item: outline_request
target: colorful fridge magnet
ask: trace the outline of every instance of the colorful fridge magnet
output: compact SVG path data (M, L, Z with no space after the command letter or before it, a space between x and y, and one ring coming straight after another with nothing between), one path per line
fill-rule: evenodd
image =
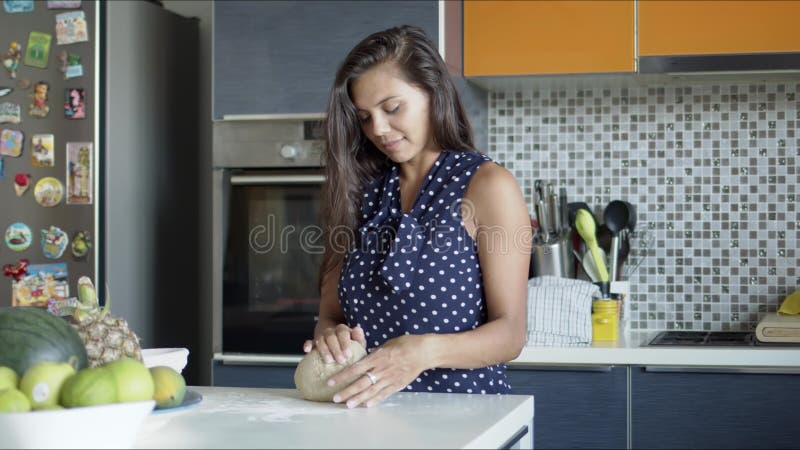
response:
M49 83L41 81L34 84L33 101L29 107L29 115L42 118L46 117L50 109L47 104L49 88Z
M66 102L65 100L65 117L69 119L81 119L85 118L85 93L83 88L67 88L65 91Z
M92 246L89 232L84 230L76 233L73 237L71 247L71 251L74 257L79 258L84 258L88 253Z
M9 74L12 79L16 79L16 73L19 66L21 56L22 52L22 49L18 42L14 41L11 41L9 49L6 53L3 54L2 59L3 66L5 67Z
M69 237L64 231L57 227L52 225L47 229L41 229L41 244L43 253L46 258L53 259L57 259L61 257L69 242Z
M64 80L75 78L83 76L83 68L80 62L80 55L68 53L66 50L62 50L59 55L60 67Z
M0 97L3 97L13 92L13 88L9 87L0 87Z
M62 0L60 1L47 1L47 9L77 9L81 7L81 0Z
M63 195L63 185L58 179L51 177L46 177L39 180L34 187L34 196L37 203L44 207L52 207L57 205L61 202Z
M9 249L13 251L19 252L27 250L30 246L32 237L30 228L26 224L19 222L12 224L5 230L5 242Z
M28 274L28 267L29 265L28 260L23 258L18 260L16 264L5 264L3 267L4 276L13 278L16 282L17 281L21 280L24 276Z
M28 189L30 185L31 178L31 174L20 173L16 173L14 180L14 187L17 197L21 197Z
M32 84L30 80L28 79L19 79L18 81L17 79L16 87L21 90L26 90L30 88Z
M16 104L8 102L3 102L5 103L0 103L0 123L10 123L17 124L21 122L20 113L20 106Z
M0 180L4 180L5 178L5 161L1 156L0 158Z
M51 263L49 264L32 264L28 266L28 274L24 276L18 281L12 282L12 306L47 307L51 300L59 301L67 298L69 294L67 263Z
M11 129L2 129L0 132L0 155L12 157L19 157L23 150L24 136L22 131Z
M29 13L34 11L34 4L33 0L3 0L5 13Z
M50 34L33 31L30 32L24 63L29 66L44 69L48 66L47 65L52 37Z
M67 12L56 15L56 23L55 28L56 32L57 44L62 45L88 41L88 36L87 25L84 10Z
M38 168L51 167L55 167L54 154L54 136L51 134L34 134L31 139L31 160L32 166Z
M92 160L92 142L69 142L66 144L67 156L67 204L92 204L93 181Z

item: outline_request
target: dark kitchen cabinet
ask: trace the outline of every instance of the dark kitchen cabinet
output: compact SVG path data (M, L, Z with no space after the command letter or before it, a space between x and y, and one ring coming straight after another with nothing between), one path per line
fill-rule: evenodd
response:
M213 118L218 119L233 115L265 115L318 114L325 111L328 96L338 65L352 47L369 34L397 25L410 24L422 27L434 42L438 42L438 26L439 8L437 0L420 1L216 1L213 8Z
M214 360L212 370L212 386L240 387L282 388L295 389L294 374L296 365L287 364L283 365L233 364L223 364L222 361Z
M625 448L627 444L627 366L580 366L558 367L536 366L509 366L508 374L512 387L512 394L533 395L535 404L534 448Z
M754 369L724 369L731 372L715 372L711 369L666 368L633 366L631 370L631 406L632 448L749 448L798 448L796 409L800 401L800 375L775 373L746 373ZM540 417L537 398L537 422Z

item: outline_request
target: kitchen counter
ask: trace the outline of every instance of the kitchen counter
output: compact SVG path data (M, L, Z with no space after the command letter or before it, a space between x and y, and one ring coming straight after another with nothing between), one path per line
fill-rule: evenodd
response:
M633 333L615 342L595 342L590 345L576 346L525 346L519 357L509 363L510 366L543 365L644 365L749 368L776 368L787 372L800 371L800 346L782 347L755 346L751 347L725 347L711 346L689 347L655 347L646 345L659 331ZM236 364L297 364L303 355L231 354L215 354L214 359Z
M503 448L518 442L521 448L532 448L533 397L517 395L488 395L399 393L374 407L349 409L340 404L311 402L301 399L296 390L276 389L201 387L192 386L188 388L198 392L204 397L197 406L149 415L139 432L134 448L459 448Z

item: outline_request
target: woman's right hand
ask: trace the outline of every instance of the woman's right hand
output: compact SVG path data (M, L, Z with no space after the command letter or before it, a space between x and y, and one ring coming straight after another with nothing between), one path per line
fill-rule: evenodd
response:
M344 324L340 324L336 326L327 328L319 333L314 340L308 340L304 342L303 349L306 354L316 347L322 359L326 363L332 363L335 361L343 365L348 358L352 356L349 346L349 342L354 340L360 343L366 350L366 339L363 329L358 326L351 328Z

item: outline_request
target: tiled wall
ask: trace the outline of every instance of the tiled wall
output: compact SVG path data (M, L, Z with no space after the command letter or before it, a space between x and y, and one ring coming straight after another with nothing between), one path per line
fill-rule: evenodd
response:
M602 209L610 200L619 199L631 202L638 208L638 230L646 230L656 240L640 266L631 276L630 326L632 331L670 329L703 330L747 330L753 328L765 311L775 311L784 297L800 287L800 211L798 207L800 143L800 83L793 81L696 83L604 88L539 89L489 92L489 154L517 176L532 212L532 182L539 178L567 188L569 201L586 201L602 219ZM631 260L643 241L640 236L632 242Z

